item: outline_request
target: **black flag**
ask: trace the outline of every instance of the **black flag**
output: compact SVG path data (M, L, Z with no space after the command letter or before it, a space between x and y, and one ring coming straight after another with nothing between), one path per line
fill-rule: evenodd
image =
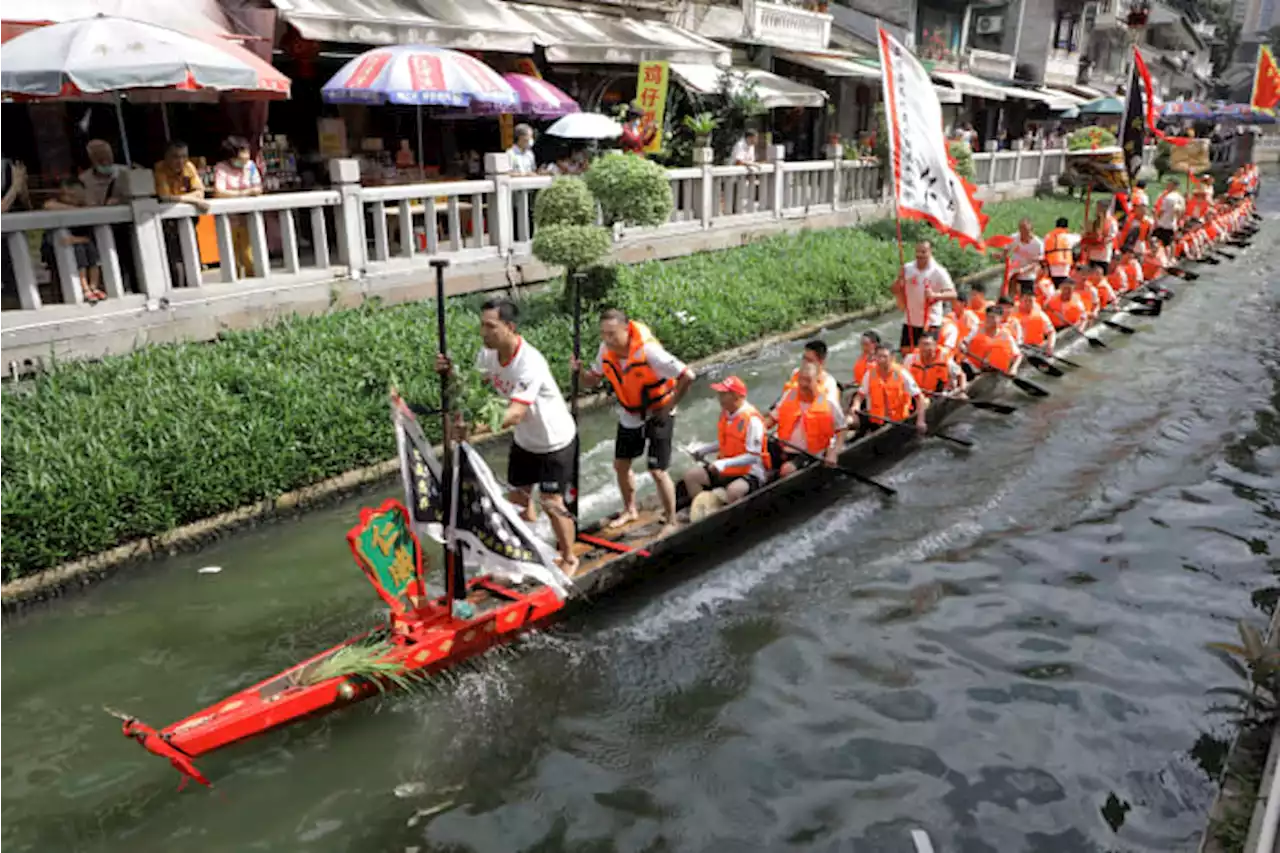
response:
M1121 145L1130 187L1135 183L1137 173L1142 166L1145 134L1145 115L1142 91L1142 84L1136 62L1132 69L1128 87L1125 109L1121 126Z
M504 491L482 457L466 442L458 442L453 449L453 475L452 517L446 521L442 515L442 473L441 464L413 413L399 397L392 394L392 411L407 502L415 524L432 539L462 546L465 564L518 583L528 577L550 587L564 598L573 587L573 582L555 565L555 552L533 533L504 495Z

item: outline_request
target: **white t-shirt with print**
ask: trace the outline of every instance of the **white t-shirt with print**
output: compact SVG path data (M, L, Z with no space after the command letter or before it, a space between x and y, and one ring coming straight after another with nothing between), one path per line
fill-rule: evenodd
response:
M477 355L475 367L484 374L486 381L505 399L529 405L529 411L514 430L513 441L527 452L542 454L557 451L569 445L576 435L576 426L544 356L521 338L511 361L503 365L496 350L482 348Z
M927 328L940 325L943 314L943 306L941 302L934 302L930 305L926 315L925 304L926 295L934 295L953 290L954 286L949 273L932 259L922 271L914 260L904 266L903 273L905 284L906 308L905 323L910 326Z
M1044 256L1043 241L1040 237L1033 235L1029 241L1023 242L1019 233L1013 235L1014 242L1010 248L1010 265L1016 276L1023 280L1033 280L1036 274L1035 268L1022 272L1025 267L1037 267Z
M1155 219L1156 227L1164 229L1176 229L1178 220L1185 211L1186 203L1184 197L1179 192L1170 192L1157 202L1161 208Z

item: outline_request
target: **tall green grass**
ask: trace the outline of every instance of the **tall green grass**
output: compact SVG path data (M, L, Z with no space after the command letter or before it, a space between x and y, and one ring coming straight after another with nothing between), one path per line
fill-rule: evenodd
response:
M216 342L153 346L97 362L63 364L21 388L5 393L0 413L0 451L3 455L3 575L8 580L313 483L394 455L385 391L394 382L408 400L438 406L438 382L432 370L436 345L434 303L372 306L322 316L289 319L265 329L225 333ZM870 306L885 298L899 263L892 222L863 228L812 231L760 241L741 248L619 268L605 300L650 323L673 352L690 361L842 311ZM524 298L522 333L545 354L566 388L572 331L558 296L550 291ZM1059 214L1079 217L1080 202L1056 198L989 205L989 234L1011 232L1022 215L1031 215L1043 232ZM479 345L476 296L452 299L446 313L451 353L458 365L470 366ZM987 264L977 253L937 240L938 256L957 277ZM457 403L477 417L491 397L473 374L462 380ZM907 222L903 235L910 240L927 232L925 226Z

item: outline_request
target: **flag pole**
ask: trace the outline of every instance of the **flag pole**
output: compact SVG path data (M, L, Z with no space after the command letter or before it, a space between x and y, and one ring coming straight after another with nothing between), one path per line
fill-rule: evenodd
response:
M453 486L455 477L449 388L450 374L441 374L440 403L443 430L442 451L441 514L446 533L445 556L445 576L446 596L450 603L464 600L467 596L463 559L460 547L456 544L450 545L447 541L447 533L452 523L453 497ZM429 264L436 270L436 300L438 343L438 354L447 355L444 270L451 264L446 258L432 258Z
M575 271L570 273L568 283L573 292L573 356L576 362L581 361L581 298L582 282L585 277L583 273ZM573 517L576 535L578 528L579 492L581 445L580 436L575 436L575 448L572 474L571 491L569 497L568 508ZM572 417L577 428L579 417L580 368L574 371L571 377L570 404Z

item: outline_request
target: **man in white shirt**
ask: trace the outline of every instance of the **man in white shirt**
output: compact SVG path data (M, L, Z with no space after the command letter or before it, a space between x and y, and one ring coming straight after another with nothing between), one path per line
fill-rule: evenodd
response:
M571 361L571 369L581 371L583 385L590 389L606 378L613 388L618 402L619 425L616 433L614 466L624 509L608 523L607 529L620 529L639 517L632 466L634 459L644 455L664 509L665 523L660 535L673 531L676 523L676 503L675 486L668 473L673 445L675 408L691 386L696 374L668 351L643 323L630 319L621 309L607 309L601 315L600 326L601 346L589 371L577 360Z
M1014 235L1014 242L1008 249L1010 264L1015 285L1019 290L1024 283L1034 284L1044 257L1043 241L1035 234L1030 218L1023 218L1018 225L1018 233Z
M893 286L893 293L904 313L904 318L900 339L900 348L904 352L914 349L924 331L929 328L935 328L941 324L944 301L956 298L956 291L949 272L933 260L931 240L921 240L915 246L915 262L906 264Z
M1175 179L1171 179L1166 182L1166 189L1157 199L1155 205L1155 227L1152 235L1167 248L1171 246L1175 233L1179 226L1186 209L1186 201L1184 197L1179 191L1179 182Z
M485 347L478 352L475 365L489 385L509 402L500 428L514 428L506 478L513 491L508 494L509 501L525 510L526 518L531 518L532 489L539 488L541 503L556 534L564 571L571 575L579 563L572 550L575 538L575 520L566 507L563 496L572 486L577 454L577 427L543 355L517 333L518 308L507 299L492 299L484 303L481 310L481 336ZM442 354L437 357L437 370L445 374L453 370L450 360Z
M514 145L506 152L510 161L511 174L530 175L537 173L536 159L532 149L533 139L533 131L530 125L522 123L514 127Z

